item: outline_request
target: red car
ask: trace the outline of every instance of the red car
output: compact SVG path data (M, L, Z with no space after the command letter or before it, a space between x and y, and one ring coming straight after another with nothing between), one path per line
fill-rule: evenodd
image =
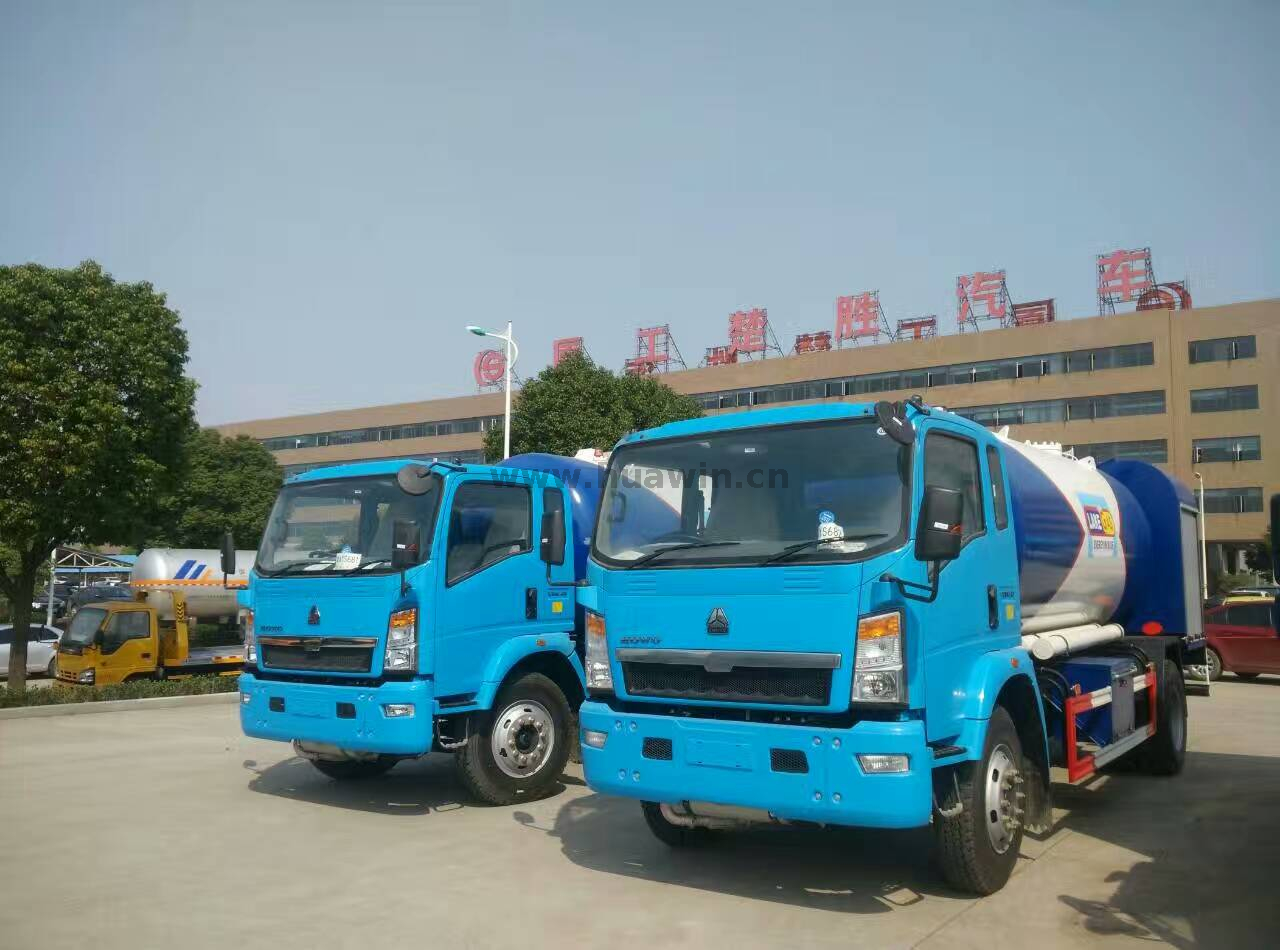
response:
M1273 599L1257 599L1253 600L1237 600L1208 609L1205 613L1205 631L1208 643L1206 652L1210 678L1216 681L1225 669L1244 679L1251 679L1262 673L1280 673L1280 639L1273 618Z

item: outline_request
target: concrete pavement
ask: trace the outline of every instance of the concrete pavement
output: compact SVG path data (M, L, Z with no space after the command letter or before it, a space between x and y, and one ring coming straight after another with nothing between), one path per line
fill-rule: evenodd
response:
M0 722L0 947L201 948L482 948L887 947L1142 946L1273 947L1280 932L1280 902L1274 894L1280 867L1280 677L1244 683L1227 678L1209 698L1191 697L1191 750L1184 775L1171 780L1113 773L1084 788L1055 787L1058 828L1043 840L1026 840L1016 875L1001 893L980 901L949 892L928 867L928 833L773 829L731 835L702 850L670 852L649 835L634 803L593 795L574 769L553 798L510 808L483 808L468 803L445 756L401 765L384 778L357 784L334 784L281 745L243 738L232 706L206 706Z

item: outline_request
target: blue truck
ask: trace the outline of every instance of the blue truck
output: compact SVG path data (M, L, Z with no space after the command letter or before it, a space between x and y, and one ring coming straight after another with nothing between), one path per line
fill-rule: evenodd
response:
M288 742L327 777L350 779L382 774L400 761L435 751L454 752L461 781L479 800L497 804L538 797L552 789L577 741L576 712L583 696L580 614L576 607L576 583L582 578L601 472L599 466L571 459L529 454L492 466L397 460L349 464L313 470L287 479L277 498L240 602L245 630L245 668L240 680L240 719L246 735ZM222 557L234 570L234 538L226 537Z
M586 782L600 792L638 799L652 833L674 847L754 821L890 828L933 827L937 863L954 887L987 894L1002 887L1012 870L1024 831L1049 825L1051 766L1076 782L1122 757L1149 773L1172 776L1182 769L1187 733L1182 668L1203 650L1197 510L1188 490L1153 466L1125 460L1096 465L1054 446L1021 443L915 398L909 401L791 407L672 423L623 438L610 459L580 601L585 612L587 699L579 712Z

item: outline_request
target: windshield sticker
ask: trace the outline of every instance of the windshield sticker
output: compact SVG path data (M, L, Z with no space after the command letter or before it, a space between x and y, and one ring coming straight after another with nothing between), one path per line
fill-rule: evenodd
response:
M841 538L844 533L842 526L836 522L834 513L829 510L821 510L818 516L818 538L825 541L833 541Z
M351 571L359 568L362 560L362 554L357 552L352 552L348 550L344 550L336 554L333 569L336 571Z

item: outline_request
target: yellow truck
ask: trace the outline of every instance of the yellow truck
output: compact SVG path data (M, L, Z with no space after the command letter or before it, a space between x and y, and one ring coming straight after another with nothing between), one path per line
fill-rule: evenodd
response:
M243 664L243 651L240 645L191 649L189 642L189 625L185 595L172 591L172 621L163 617L145 590L136 590L134 600L91 603L79 609L60 641L57 660L57 679L62 683L80 685L106 685L140 679L160 679L198 675L239 675Z

